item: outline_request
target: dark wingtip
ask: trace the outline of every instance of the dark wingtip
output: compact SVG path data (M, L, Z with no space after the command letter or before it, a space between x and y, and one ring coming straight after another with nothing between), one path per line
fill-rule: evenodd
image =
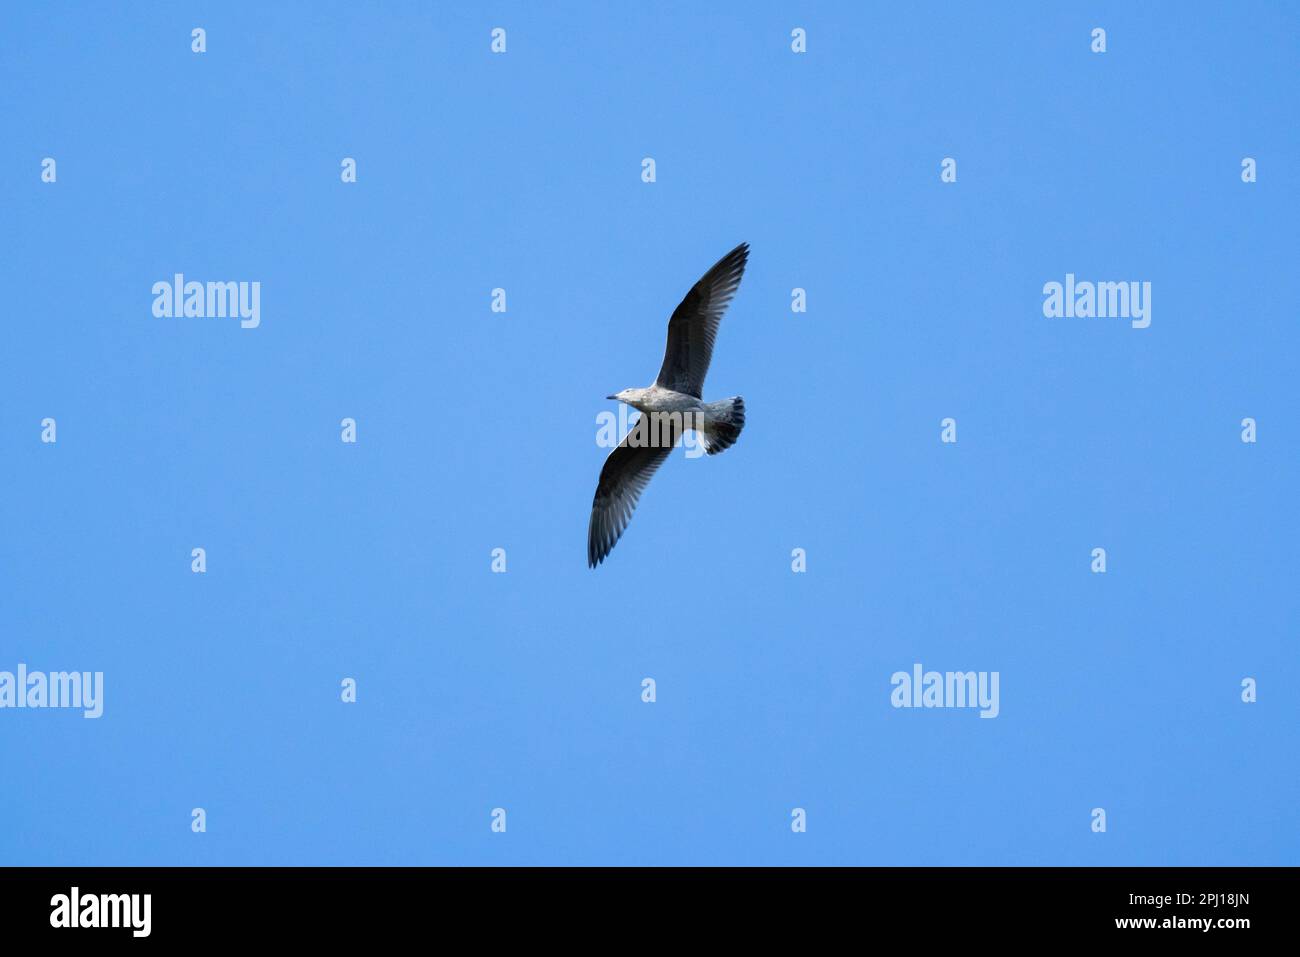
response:
M738 276L742 274L747 264L749 249L749 242L742 242L718 260L706 275L715 274L720 270Z

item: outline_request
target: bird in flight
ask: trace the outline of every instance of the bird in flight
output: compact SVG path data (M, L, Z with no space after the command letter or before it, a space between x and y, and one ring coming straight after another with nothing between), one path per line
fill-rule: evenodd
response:
M602 469L593 502L588 535L588 563L593 569L607 557L628 525L640 495L686 429L695 429L708 455L716 454L734 445L745 423L744 401L740 396L709 403L702 402L702 391L721 317L738 289L747 260L749 245L743 242L712 266L687 294L669 319L665 357L657 378L649 388L628 388L606 398L624 402L642 412L635 426L608 457Z

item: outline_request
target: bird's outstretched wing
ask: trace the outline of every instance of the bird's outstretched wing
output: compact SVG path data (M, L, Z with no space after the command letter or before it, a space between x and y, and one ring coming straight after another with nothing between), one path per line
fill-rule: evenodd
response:
M691 289L673 313L669 322L665 357L656 382L658 386L700 398L710 362L715 339L722 315L737 291L746 264L749 247L747 243L742 243L716 263Z
M662 417L643 414L633 428L606 460L601 472L589 522L588 545L588 565L594 568L605 559L626 529L642 492L681 436L680 417Z

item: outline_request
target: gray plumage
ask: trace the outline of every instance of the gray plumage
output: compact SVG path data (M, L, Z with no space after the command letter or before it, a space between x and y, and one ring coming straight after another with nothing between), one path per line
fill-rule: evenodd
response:
M589 522L588 563L593 569L606 558L623 533L646 486L686 429L696 429L708 455L719 453L734 444L744 426L744 402L739 396L713 403L703 403L702 393L722 315L738 289L747 261L749 245L744 242L720 259L691 289L670 317L664 360L655 383L647 389L627 389L608 397L626 402L642 412L639 421L607 459L601 472Z

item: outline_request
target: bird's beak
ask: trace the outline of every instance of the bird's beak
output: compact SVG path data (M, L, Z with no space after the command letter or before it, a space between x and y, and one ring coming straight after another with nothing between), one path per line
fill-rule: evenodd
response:
M610 400L615 400L619 397L616 395L608 395L606 398Z

